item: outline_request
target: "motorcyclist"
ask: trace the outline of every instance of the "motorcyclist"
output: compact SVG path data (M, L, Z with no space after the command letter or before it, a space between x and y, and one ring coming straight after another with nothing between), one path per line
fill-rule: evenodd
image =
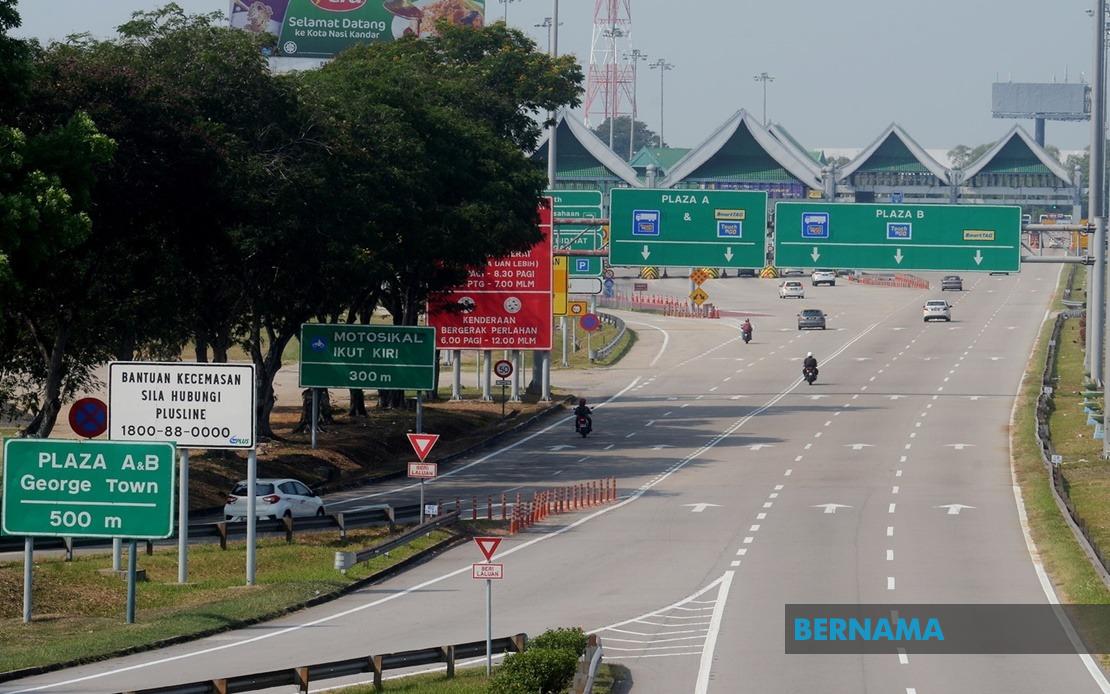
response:
M746 339L751 339L753 331L753 327L749 319L745 319L740 328L742 336L746 336Z
M812 352L808 352L803 362L803 370L812 369L815 375L817 372L818 363Z
M584 398L580 398L578 406L574 409L574 414L576 417L584 417L586 420L586 425L588 429L592 431L592 409L587 406L587 400Z

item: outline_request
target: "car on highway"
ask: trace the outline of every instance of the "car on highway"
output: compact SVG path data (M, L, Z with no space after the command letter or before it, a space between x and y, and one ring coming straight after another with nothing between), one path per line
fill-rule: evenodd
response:
M944 299L927 300L923 307L923 321L927 322L931 320L942 320L947 322L951 322L951 305Z
M804 276L804 271L800 268L782 268L780 272L780 277L797 276Z
M837 275L835 271L830 269L815 269L811 276L811 283L814 287L824 284L835 287Z
M798 330L811 329L817 329L826 330L826 316L821 309L805 309L797 314L797 320Z
M957 291L962 291L962 278L956 275L949 275L943 277L941 281L941 290L944 291L950 290Z
M325 516L323 500L306 485L298 480L286 478L267 478L257 480L255 488L256 504L256 517L260 519L279 519L283 517L298 517ZM249 488L247 481L240 481L227 498L224 508L225 519L231 521L241 521L247 517L248 492Z
M738 272L738 277L747 278L755 278L757 275L757 270L750 268L741 268Z
M793 280L783 281L779 286L779 299L792 298L804 299L804 289L801 281Z

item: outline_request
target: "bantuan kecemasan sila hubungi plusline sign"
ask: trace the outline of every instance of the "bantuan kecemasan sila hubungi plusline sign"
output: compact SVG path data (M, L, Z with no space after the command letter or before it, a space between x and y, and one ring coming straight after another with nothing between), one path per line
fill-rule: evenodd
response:
M351 45L386 42L413 35L423 37L434 35L436 24L442 20L451 24L478 28L484 26L485 0L231 0L229 14L231 27L255 33L269 33L277 37L277 55L289 57L330 58Z

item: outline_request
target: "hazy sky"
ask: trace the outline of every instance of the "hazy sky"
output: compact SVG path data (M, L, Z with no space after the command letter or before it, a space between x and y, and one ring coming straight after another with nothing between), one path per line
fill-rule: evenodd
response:
M685 1L632 0L633 45L649 54L649 61L662 56L676 68L666 74L665 137L674 146L695 146L740 107L761 117L762 91L752 76L765 70L776 78L768 87L768 110L771 120L782 123L807 147L863 147L893 121L901 123L921 144L932 149L992 141L1004 134L1013 122L993 119L990 112L991 83L997 79L1035 82L1076 81L1091 74L1092 20L1086 13L1093 0L935 0L925 3L902 0L843 0L834 3L809 0L689 0ZM136 9L161 5L130 0L20 0L18 6L24 25L16 34L48 40L83 31L105 38ZM585 67L589 57L594 1L561 0L560 50L576 54ZM530 33L545 47L547 30L533 27L551 14L552 0L511 0L508 23ZM641 67L638 93L640 118L658 129L660 99L659 72ZM1048 142L1064 149L1080 149L1089 142L1089 123L1048 123ZM227 0L176 0L189 11L228 10ZM498 0L487 0L487 16L501 18L505 5ZM1032 121L1022 123L1032 133Z

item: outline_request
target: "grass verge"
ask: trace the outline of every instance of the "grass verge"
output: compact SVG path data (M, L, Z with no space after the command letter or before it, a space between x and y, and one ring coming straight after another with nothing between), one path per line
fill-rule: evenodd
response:
M1012 465L1022 493L1030 531L1045 569L1059 593L1062 602L1074 604L1110 604L1110 594L1077 542L1055 503L1046 471L1041 460L1035 436L1035 403L1041 387L1040 374L1045 361L1052 324L1047 321L1042 328L1020 389L1011 434L1011 449ZM1089 634L1101 632L1103 643L1110 625L1080 622L1079 629ZM1056 293L1059 298L1066 278L1065 273ZM1100 656L1103 666L1110 664L1110 657Z
M139 567L146 570L148 580L137 585L137 624L124 624L126 581L99 573L111 567L110 555L83 555L68 563L57 559L36 562L34 569L34 619L29 625L21 622L22 586L22 562L0 563L0 672L78 660L92 660L159 641L240 626L328 595L337 595L363 579L400 562L451 537L447 531L436 531L374 560L358 565L345 576L333 569L335 550L373 545L389 536L385 528L348 531L348 543L341 542L337 533L298 533L296 544L286 544L283 539L263 539L258 543L256 585L244 587L245 543L231 543L225 552L216 545L197 545L190 548L190 584L177 585L177 555L173 549L139 557Z

